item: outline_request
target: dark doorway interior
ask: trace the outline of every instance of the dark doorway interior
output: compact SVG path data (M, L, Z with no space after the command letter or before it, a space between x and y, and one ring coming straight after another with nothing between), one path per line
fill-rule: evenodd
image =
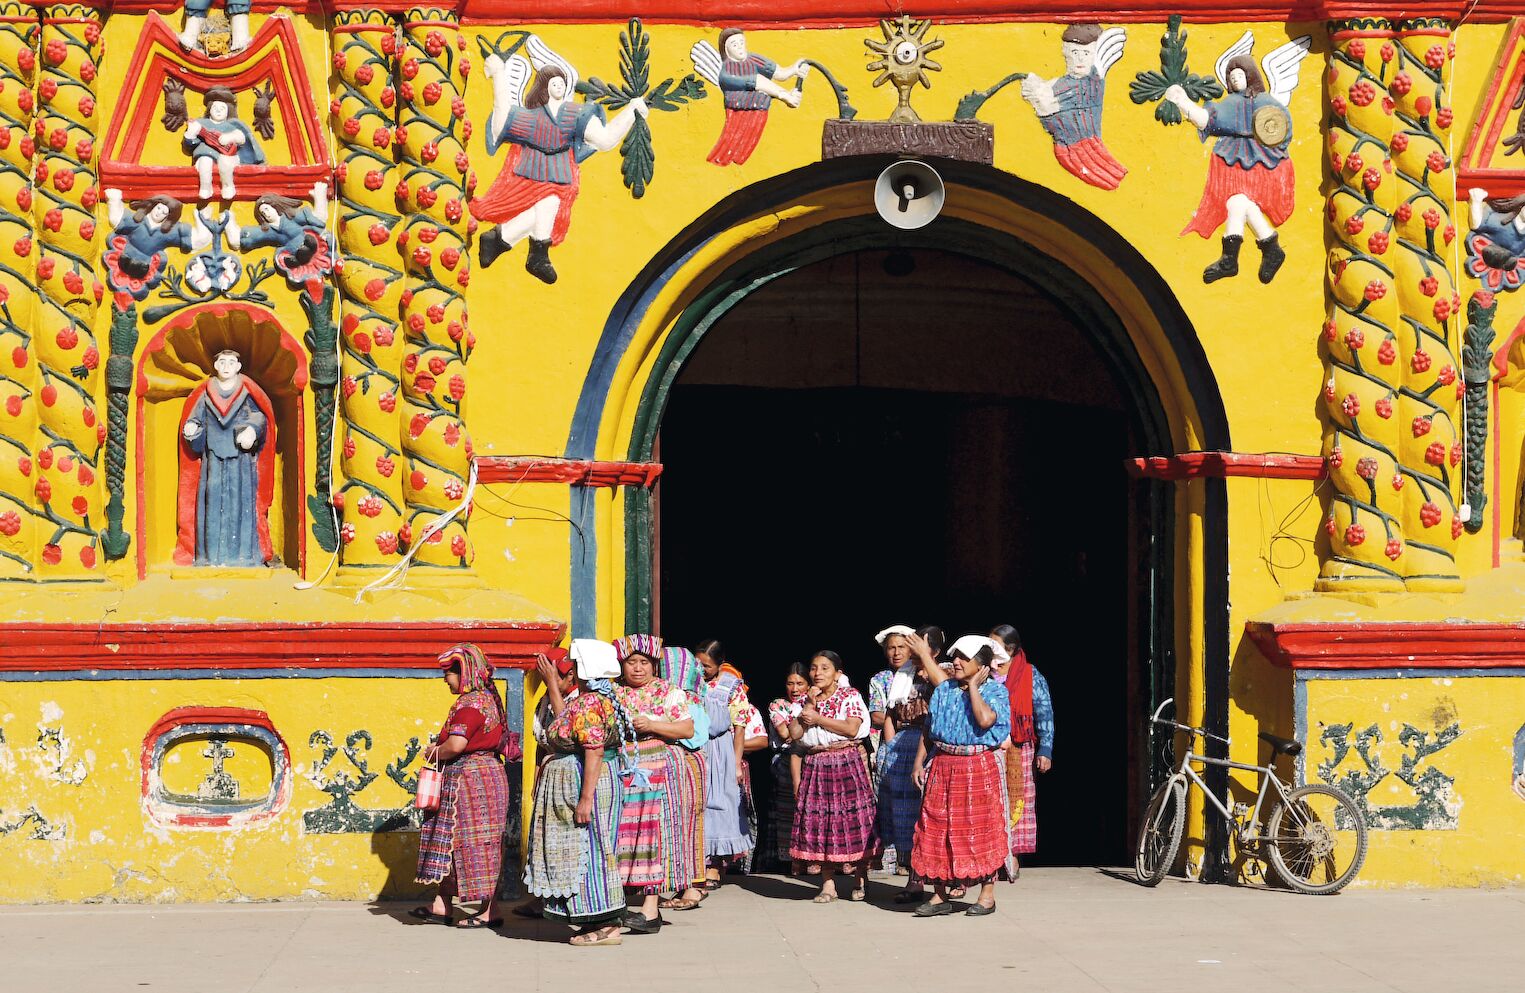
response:
M1054 692L1057 730L1054 771L1039 781L1040 845L1032 864L1116 863L1128 850L1129 795L1139 773L1129 745L1143 702L1134 703L1130 499L1122 464L1132 445L1125 405L1086 333L1037 288L1006 272L957 255L918 251L846 255L799 270L757 291L719 322L694 353L673 389L662 423L657 617L662 635L679 644L719 636L745 672L760 707L780 692L783 667L825 646L843 653L859 690L882 665L872 634L889 623L940 624L953 636L1013 622Z

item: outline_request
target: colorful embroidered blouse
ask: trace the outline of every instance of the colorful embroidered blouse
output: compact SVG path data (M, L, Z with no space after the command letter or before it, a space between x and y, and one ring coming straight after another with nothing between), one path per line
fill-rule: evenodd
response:
M599 693L586 693L577 696L568 701L562 713L551 720L544 730L544 739L547 747L560 753L571 753L590 748L615 748L621 741L614 703Z
M974 722L973 709L962 686L955 679L947 679L934 689L930 702L927 730L933 740L945 744L966 746L977 745L992 749L999 747L1011 735L1010 708L1009 697L1005 687L992 680L987 680L978 688L982 698L996 713L996 721L989 729L982 729Z
M465 753L494 750L499 746L504 728L501 713L492 694L484 690L477 690L461 695L452 708L436 741L442 744L449 736L459 736L466 739Z
M642 687L636 688L620 683L614 683L615 694L632 716L643 715L651 719L666 722L678 722L689 718L688 701L683 691L660 679L652 679Z
M861 739L867 736L866 731L870 726L868 709L860 694L852 688L839 686L830 696L815 706L822 717L835 720L859 719L858 733L852 737L836 734L818 726L806 729L802 743L808 747L817 748L848 740Z

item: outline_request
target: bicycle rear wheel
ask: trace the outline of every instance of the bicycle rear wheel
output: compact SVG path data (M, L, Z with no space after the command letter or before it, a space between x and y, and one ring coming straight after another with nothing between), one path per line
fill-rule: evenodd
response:
M1347 794L1335 787L1321 783L1304 785L1290 792L1285 802L1279 803L1268 818L1266 844L1270 860L1280 876L1293 890L1312 895L1328 895L1336 893L1356 877L1364 861L1367 849L1367 828L1361 810Z
M1146 886L1154 886L1163 880L1173 865L1184 832L1186 787L1179 778L1173 777L1162 784L1151 797L1143 816L1136 849L1135 870L1139 882Z

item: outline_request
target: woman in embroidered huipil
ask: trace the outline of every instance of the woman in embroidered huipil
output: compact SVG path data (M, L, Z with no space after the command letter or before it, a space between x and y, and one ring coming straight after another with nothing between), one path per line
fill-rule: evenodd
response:
M811 689L791 725L791 733L806 751L801 766L791 849L793 859L818 869L823 883L815 903L830 903L837 899L834 877L838 872L854 877L853 900L865 899L867 862L877 853L874 798L860 742L860 733L868 727L869 713L861 695L845 683L841 659L834 651L818 651L810 662Z
M630 715L617 700L609 679L620 672L610 644L577 640L567 662L575 666L575 683L570 695L563 692L573 671L542 656L539 661L540 675L547 688L547 709L535 736L546 756L537 778L524 873L526 889L541 900L543 916L580 927L569 942L576 946L618 944L626 904L615 848L625 787L619 777L621 749L633 746L636 735Z
M501 922L496 913L496 898L508 801L508 784L499 748L505 728L505 710L493 680L493 669L478 646L463 643L446 650L438 659L450 691L457 695L441 730L425 751L425 761L440 764L442 775L440 806L428 816L421 828L416 882L439 884L434 905L415 908L412 915L429 923L452 924L452 900L483 901L481 913L463 919L458 926L473 927L495 926Z
M995 905L994 880L1008 858L1009 839L998 752L1012 731L1007 689L989 678L995 650L991 639L970 635L959 639L949 652L953 665L951 676L941 670L923 639L913 637L912 644L922 662L923 671L935 687L929 705L926 730L917 753L914 774L923 791L922 810L916 827L912 859L913 874L935 886L934 896L916 909L916 916L941 916L954 912L949 891L958 887L980 885L979 901L965 912L971 917L992 914Z
M795 795L802 757L791 731L791 725L800 712L809 687L807 664L797 662L791 664L786 673L783 696L768 703L767 730L771 755L772 795L768 828L760 859L762 871L792 871L795 864L790 851L795 811Z
M672 821L672 843L664 847L668 867L664 873L675 895L659 902L660 909L684 911L696 908L707 895L698 890L705 877L705 812L708 770L707 751L713 725L726 726L727 720L723 706L715 706L706 697L701 663L687 648L668 646L662 652L661 678L683 692L694 727L693 735L678 742L669 751L668 787L666 794Z
M618 859L630 909L623 924L632 934L655 934L663 924L658 905L661 891L685 888L690 879L668 878L674 863L668 860L667 848L674 843L673 810L667 799L671 767L678 758L672 751L675 743L694 736L695 726L684 691L655 676L663 645L655 636L641 634L625 636L614 643L621 667L621 679L615 686L616 697L632 715L632 723L638 737L636 767L629 771L618 839Z
M548 284L558 279L548 249L563 242L570 224L572 206L580 190L580 163L596 152L615 149L630 130L637 115L643 118L648 114L644 99L634 99L608 122L600 105L574 101L565 71L551 64L539 71L521 106L501 87L513 85L496 54L487 59L486 72L495 84L494 107L486 138L489 155L505 142L513 146L499 175L485 193L472 199L469 208L475 219L490 226L479 235L479 263L485 269L502 253L528 237L530 244L525 270Z

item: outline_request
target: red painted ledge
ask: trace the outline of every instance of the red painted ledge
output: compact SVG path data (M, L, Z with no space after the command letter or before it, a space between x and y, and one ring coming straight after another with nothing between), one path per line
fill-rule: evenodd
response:
M1319 480L1325 473L1325 461L1322 456L1279 454L1254 454L1216 451L1212 452L1190 452L1171 456L1136 458L1128 462L1127 469L1133 477L1174 481L1198 478L1217 478L1240 477L1282 479Z
M477 456L475 460L479 483L549 482L592 487L638 486L648 488L655 484L664 469L660 463L607 462L531 456Z
M1273 664L1295 670L1370 670L1404 668L1449 669L1479 669L1525 667L1525 624L1446 623L1440 622L1319 624L1250 622L1246 625L1246 633Z
M531 668L536 654L562 641L566 627L558 622L458 622L412 623L176 623L89 625L16 623L0 625L0 671L66 671L75 670L332 668L336 669L433 667L438 653L464 640L479 645L496 666Z

